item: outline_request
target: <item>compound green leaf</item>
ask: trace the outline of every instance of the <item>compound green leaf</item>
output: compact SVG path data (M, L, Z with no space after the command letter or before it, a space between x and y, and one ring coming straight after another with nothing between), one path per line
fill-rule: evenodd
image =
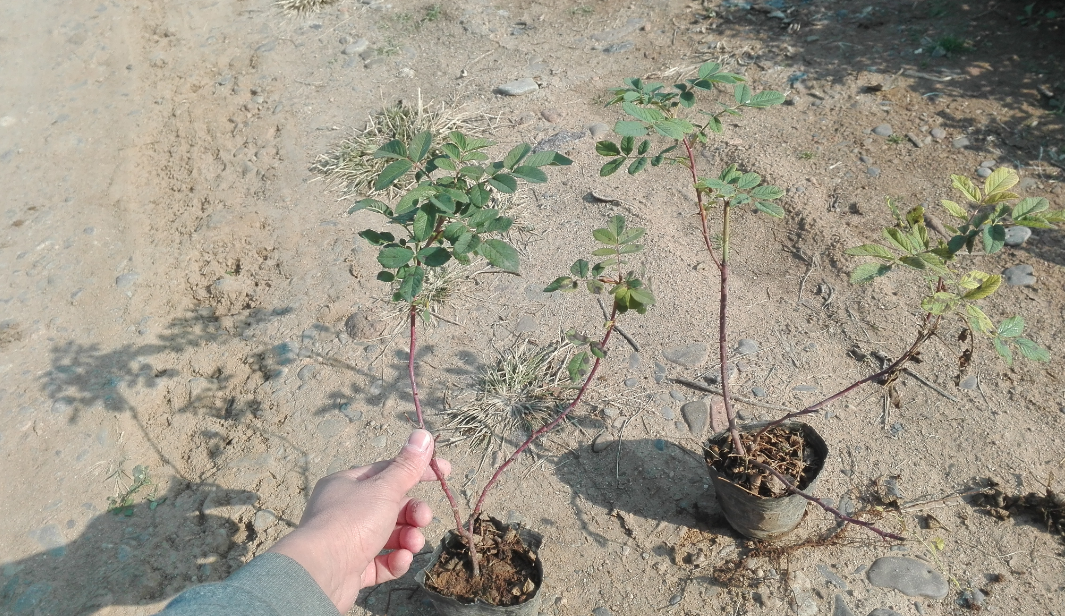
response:
M478 250L479 254L486 258L490 264L506 271L517 272L519 268L519 256L516 250L505 242L500 239L492 239L484 240Z
M885 259L890 261L894 261L895 257L886 247L876 244L866 244L855 247L845 250L845 254L856 256L870 256Z
M747 106L755 108L767 108L771 106L782 104L785 100L785 97L782 93L774 91L763 91L753 96L747 104Z
M767 201L758 200L755 204L757 210L777 218L782 218L786 215L784 209L778 204Z
M638 155L642 156L646 154L650 147L651 143L649 139L644 139L639 145L637 152Z
M536 167L521 165L512 170L513 175L530 183L546 183L548 179L546 173L540 169Z
M1023 338L1016 338L1014 341L1021 353L1027 358L1031 360L1045 363L1050 361L1051 356L1048 351L1029 339Z
M641 137L647 134L648 130L644 123L637 121L618 121L615 125L614 130L618 135L636 137Z
M986 254L992 254L1001 250L1005 242L1005 227L1000 224L995 224L984 227L982 234L983 249Z
M667 116L657 109L642 107L630 102L624 102L622 105L623 110L629 115L649 124L664 120Z
M707 122L707 127L712 131L719 134L723 132L723 124L719 118L715 116L711 116Z
M425 272L421 266L416 266L409 271L402 281L393 299L400 299L408 303L413 302L414 298L422 291Z
M1018 174L1014 170L1003 167L995 170L985 179L984 186L984 191L988 196L1006 191L1016 185L1019 181Z
M616 157L621 155L621 151L617 144L611 141L604 140L596 143L596 151L599 155L608 157L612 156Z
M761 185L753 189L750 194L754 199L771 200L777 199L785 195L784 190L778 187L770 185Z
M634 175L638 173L644 169L647 165L649 159L641 156L641 157L634 159L627 169L628 175Z
M1001 323L997 330L999 335L1005 338L1014 338L1020 336L1023 332L1025 324L1022 316L1018 315L1006 319Z
M523 161L526 166L540 167L545 166L569 166L573 161L567 157L555 151L547 150L533 153Z
M989 274L980 284L978 287L967 292L963 296L964 299L974 301L986 298L995 292L1002 285L1002 276Z
M425 265L431 267L438 267L448 262L451 258L450 252L445 248L437 246L433 246L419 251L417 259Z
M909 236L902 232L896 228L887 228L883 230L883 236L892 247L902 252L909 253L914 252Z
M937 292L931 296L924 298L921 303L922 309L934 315L941 315L953 309L959 303L959 298L955 294L947 292Z
M498 173L488 179L488 184L501 192L509 194L516 192L517 188L517 180L511 175L502 173Z
M959 205L956 202L948 200L942 200L941 203L943 206L953 217L964 220L968 218L967 212Z
M993 344L996 351L1003 359L1007 366L1012 366L1013 361L1013 357L1008 345L1004 339L997 336L993 338Z
M383 248L379 253L377 259L380 264L385 268L394 269L401 267L409 262L414 256L414 252L409 248L397 246Z
M737 189L747 190L758 186L761 182L762 177L758 174L753 172L749 172L742 174L736 184Z
M966 304L966 311L970 317L970 323L974 329L982 333L993 335L996 330L991 320L980 308L973 304Z
M867 283L878 277L883 276L890 272L892 268L891 265L870 262L859 265L852 273L850 279L850 283L859 285Z
M503 166L509 169L513 169L528 155L532 147L525 143L521 143L513 147L504 158L503 162Z
M618 244L629 244L638 240L645 235L645 228L633 227L621 231L618 235Z
M478 236L471 232L466 232L462 234L453 242L452 247L454 254L456 258L462 255L465 255L473 251L479 246L480 242Z
M664 136L675 139L682 139L688 134L695 131L694 126L686 120L673 118L675 119L667 119L654 123L653 126L656 131Z
M952 186L962 192L967 199L974 202L979 202L981 199L980 191L967 176L956 175L951 175L952 182Z
M1027 197L1018 202L1014 207L1012 211L1011 216L1015 221L1027 215L1044 211L1049 208L1049 203L1046 198L1038 197L1040 198Z
M626 157L619 157L608 162L602 166L599 173L601 177L607 177L615 173L626 161Z
M739 84L734 87L734 96L737 104L744 105L749 103L752 99L752 93L750 88L744 82Z
M412 229L413 239L418 242L424 241L430 237L435 227L437 217L435 213L429 213L422 209L417 212L414 218Z
M706 62L699 67L698 74L699 79L705 79L710 76L719 73L722 66L718 63L714 62Z

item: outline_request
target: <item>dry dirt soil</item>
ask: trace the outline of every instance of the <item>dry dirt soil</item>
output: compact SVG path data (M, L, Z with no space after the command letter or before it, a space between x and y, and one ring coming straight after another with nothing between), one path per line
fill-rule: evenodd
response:
M518 193L522 277L484 274L465 280L437 326L425 332L416 365L432 421L449 395L468 395L480 370L521 338L546 343L569 327L595 332L603 318L589 296L544 294L540 290L592 246L590 231L618 212L649 231L641 267L660 300L648 315L623 321L639 352L618 338L580 416L512 470L489 499L489 511L546 533L543 614L865 614L883 606L905 614L964 614L963 593L979 589L984 612L1065 615L1065 547L1033 517L1000 522L956 496L995 478L1012 494L1065 486L1065 383L1062 378L1065 242L1057 230L1036 230L1024 244L972 262L992 273L1020 263L1034 267L1034 283L1003 288L987 308L994 320L1023 313L1031 336L1053 353L1051 363L1004 366L985 343L974 360L975 390L955 385L958 323L928 345L914 370L943 394L905 374L898 384L902 408L884 410L882 390L871 387L811 419L833 450L818 488L822 496L860 508L888 501L879 522L910 537L896 547L855 528L825 545L755 555L721 520L698 449L706 437L681 422L680 406L706 395L669 379L698 379L715 368L712 351L680 366L663 357L674 346L716 344L716 273L700 247L697 222L682 168L600 179L591 126L620 119L606 92L629 75L676 81L710 59L746 76L755 88L788 91L788 104L727 121L727 131L698 154L709 175L732 161L787 189L785 221L748 213L737 216L730 337L759 343L732 382L740 396L783 407L800 408L874 370L848 350L898 355L916 331L921 283L899 275L852 288L845 248L874 239L891 218L884 197L929 207L942 221L951 172L970 175L986 160L1018 170L1024 191L1065 208L1065 37L1062 2L774 0L767 5L740 2L495 0L340 2L300 18L279 11L266 0L49 0L0 6L0 450L0 613L148 615L191 584L222 579L298 522L312 483L329 472L393 455L409 432L410 400L401 317L375 278L375 251L354 235L374 221L368 212L345 216L347 204L309 169L317 157L397 100L444 103L505 149L553 137L576 164L551 170L552 182ZM880 556L902 554L925 560L951 583L947 598L935 601L869 585L862 570ZM409 578L361 594L356 614L431 614ZM461 499L470 499L489 473L478 457L457 446L448 449ZM816 539L836 526L831 516L811 508L792 541ZM499 96L496 87L520 78L535 78L540 89L519 97ZM777 417L778 409L740 404L745 419ZM416 494L446 512L439 490L426 484ZM448 527L443 515L426 531L432 544ZM741 573L723 584L715 571L738 564ZM887 122L897 138L870 132Z

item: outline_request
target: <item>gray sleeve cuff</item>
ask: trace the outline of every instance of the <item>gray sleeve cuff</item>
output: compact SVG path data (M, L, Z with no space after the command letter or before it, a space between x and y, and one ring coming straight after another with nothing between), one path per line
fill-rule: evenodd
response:
M198 586L183 592L170 603L159 616L338 616L339 612L315 581L301 565L285 555L269 552L256 557L223 582Z

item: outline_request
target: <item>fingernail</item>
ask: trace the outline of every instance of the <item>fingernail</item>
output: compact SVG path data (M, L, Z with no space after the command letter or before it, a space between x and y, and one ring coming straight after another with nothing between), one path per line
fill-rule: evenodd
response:
M406 446L412 450L421 453L427 451L429 446L432 442L432 438L429 432L420 429L413 431L407 442Z

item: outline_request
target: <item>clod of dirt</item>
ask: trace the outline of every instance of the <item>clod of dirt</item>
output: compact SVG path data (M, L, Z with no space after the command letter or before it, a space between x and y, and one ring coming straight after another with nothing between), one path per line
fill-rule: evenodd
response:
M705 456L708 464L721 473L731 482L759 496L773 498L789 494L788 488L772 475L750 464L747 460L753 460L769 466L793 481L799 489L803 489L810 483L820 470L815 451L807 445L800 428L794 427L777 426L761 434L757 432L741 433L741 440L747 452L746 458L734 454L731 438L720 444L710 443L705 450Z
M1056 493L1047 487L1044 494L1032 492L1022 496L1010 495L1001 490L997 482L990 480L988 489L974 496L971 503L974 507L983 508L991 516L1002 521L1024 514L1032 515L1045 523L1047 532L1060 538L1065 542L1065 496Z
M436 565L426 574L426 588L445 596L452 597L463 603L472 603L477 599L495 606L510 606L526 602L541 584L540 574L536 566L538 555L523 543L517 530L493 518L488 518L475 521L474 530L480 564L480 575L474 579L471 569L469 551L463 539L457 536L450 544L446 545Z

